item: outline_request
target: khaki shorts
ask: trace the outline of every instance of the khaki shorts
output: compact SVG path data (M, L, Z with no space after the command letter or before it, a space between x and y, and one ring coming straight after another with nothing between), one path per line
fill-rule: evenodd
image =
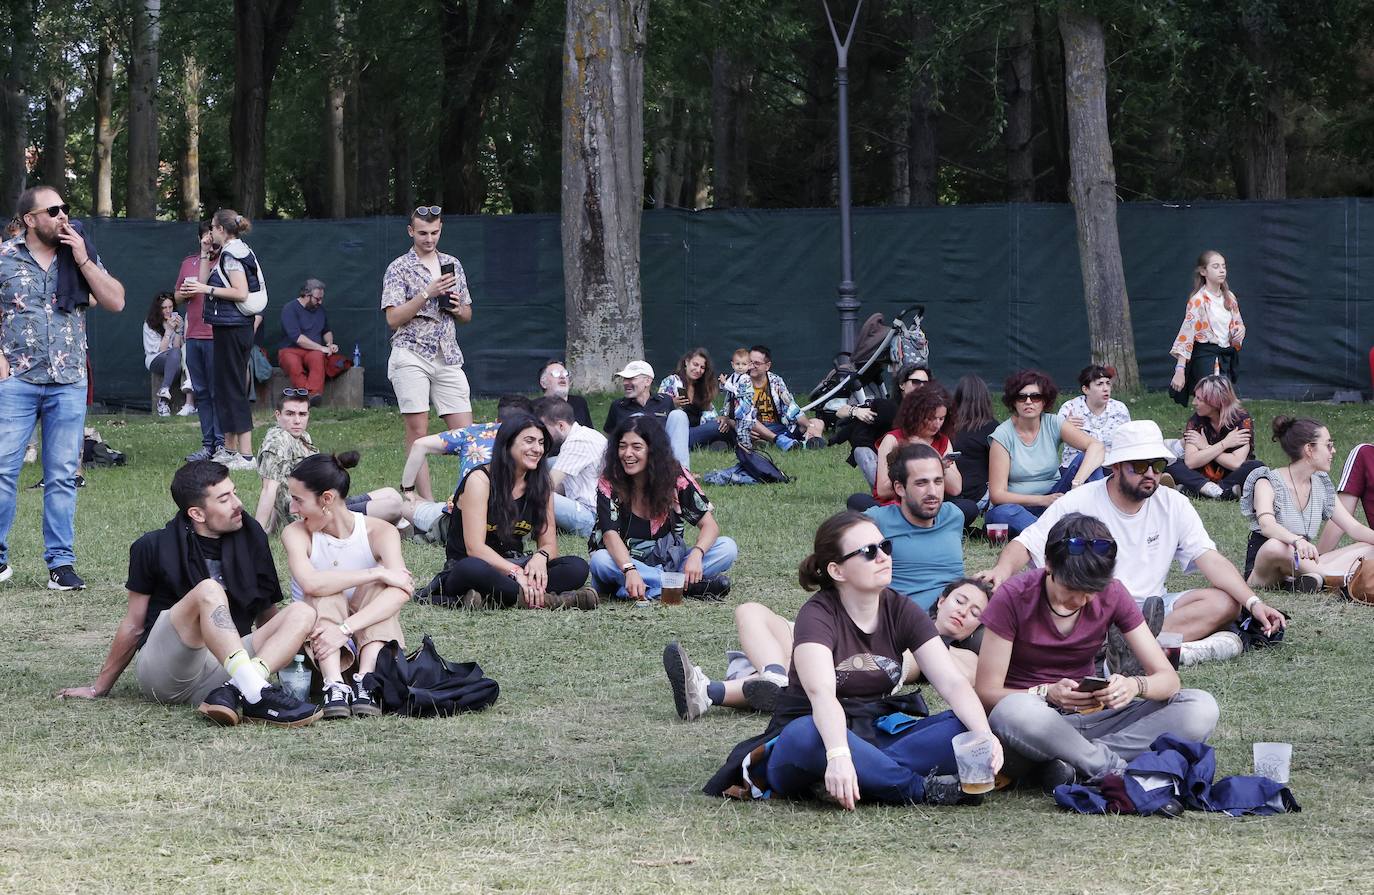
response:
M469 383L461 365L448 365L436 360L429 360L403 347L393 347L388 362L387 375L393 386L401 413L427 413L432 402L438 415L471 412Z
M170 611L162 611L156 620L143 647L138 652L136 674L144 698L164 704L199 705L210 692L228 681L230 677L222 664L207 647L191 648L183 643L170 618ZM255 655L251 633L241 639L250 657Z

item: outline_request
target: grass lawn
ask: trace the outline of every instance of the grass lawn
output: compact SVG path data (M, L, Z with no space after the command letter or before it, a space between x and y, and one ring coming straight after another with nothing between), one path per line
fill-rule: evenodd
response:
M0 889L11 892L740 892L1097 892L1372 891L1368 876L1374 811L1374 701L1368 685L1374 608L1282 593L1266 597L1293 616L1287 645L1228 663L1184 671L1184 685L1209 689L1222 707L1214 743L1221 774L1249 773L1254 740L1293 742L1292 787L1305 811L1273 818L1230 819L1191 812L1181 821L1070 816L1037 792L995 793L978 809L864 807L853 814L818 805L724 802L699 791L734 743L762 729L763 717L719 709L691 725L677 721L659 658L665 642L678 638L711 674L719 676L734 633L731 603L758 600L790 615L804 602L795 574L817 524L863 483L839 449L778 456L792 485L711 490L721 525L741 546L730 604L640 609L620 604L590 613L458 612L412 605L403 616L408 637L431 633L447 658L478 661L503 688L499 703L484 713L439 720L381 719L318 724L303 730L213 727L188 708L166 708L141 701L131 669L104 701L57 701L55 691L94 679L123 609L128 546L142 531L162 526L174 510L166 488L171 473L199 440L195 419L93 418L108 442L132 457L125 469L89 469L78 516L78 567L91 589L71 595L44 590L40 491L22 491L9 551L16 577L0 587L0 841ZM401 462L399 422L394 413L322 411L310 429L322 449L361 448L355 490L397 484ZM1303 411L1329 423L1338 445L1337 471L1347 449L1374 434L1369 408L1309 405ZM1220 549L1239 564L1247 531L1234 503L1208 503L1200 511ZM1180 429L1186 413L1161 396L1135 402L1133 416L1159 419L1168 435ZM407 561L422 582L443 563L440 548L407 543ZM1263 432L1282 405L1257 401L1249 407ZM234 475L245 505L257 500L254 474ZM970 571L992 564L985 545L968 545ZM699 454L698 472L726 464L724 454ZM438 462L435 482L452 482L452 461ZM1274 462L1278 448L1263 437L1259 454ZM561 550L586 552L576 539L564 538ZM37 480L37 468L25 467L21 485Z

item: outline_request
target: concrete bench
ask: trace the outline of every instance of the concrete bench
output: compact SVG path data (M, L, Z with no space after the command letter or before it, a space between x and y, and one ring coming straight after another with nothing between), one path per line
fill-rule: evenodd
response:
M351 367L335 378L326 378L320 406L329 407L354 408L361 409L364 405L364 367ZM285 373L278 367L274 367L271 378L265 386L258 386L259 408L275 408L277 398L285 388L291 387L291 382Z

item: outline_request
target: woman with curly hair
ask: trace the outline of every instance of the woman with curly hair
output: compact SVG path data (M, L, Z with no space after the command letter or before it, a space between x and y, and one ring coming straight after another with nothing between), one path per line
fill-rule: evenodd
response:
M1087 482L1102 477L1100 466L1105 453L1102 443L1083 432L1071 419L1061 419L1052 411L1059 392L1052 379L1044 371L1030 369L1015 372L1005 380L1003 402L1012 416L996 428L990 437L989 460L989 493L992 505L985 514L986 524L1007 524L1009 537L1014 537L1030 525L1062 494ZM1061 471L1060 450L1066 444L1084 453Z
M673 457L664 426L650 416L627 417L613 432L608 442L604 471L597 487L597 523L589 540L591 574L598 592L638 600L659 598L663 571L683 572L686 584L684 595L700 599L720 599L729 593L730 581L726 574L737 556L736 542L721 535L711 504L693 477ZM699 528L695 543L689 549L683 538L687 522Z

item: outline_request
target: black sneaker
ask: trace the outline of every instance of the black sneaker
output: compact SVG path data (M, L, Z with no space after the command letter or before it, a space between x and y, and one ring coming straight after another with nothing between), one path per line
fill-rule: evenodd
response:
M6 563L0 563L0 582L8 580L13 574L13 569Z
M278 685L272 685L262 689L258 703L249 703L245 698L243 708L243 720L286 727L295 727L309 725L321 717L322 712L314 703L296 699Z
M948 806L957 805L975 806L983 803L983 794L966 794L961 788L958 777L954 775L938 775L933 773L924 778L924 795L923 800L925 804Z
M242 696L236 687L228 682L211 691L197 708L198 712L210 720L222 726L234 726L240 723L243 715L242 706Z
M347 685L340 682L326 682L324 690L324 697L322 714L324 719L333 720L351 717L352 690Z
M687 586L684 590L684 596L694 599L713 602L722 602L731 591L731 579L726 575L722 574L711 577L704 577L696 583Z
M1038 782L1043 793L1052 794L1058 785L1072 785L1076 780L1076 773L1073 767L1061 760L1056 759L1044 763L1038 770Z
M375 699L371 690L368 679L372 677L371 672L360 681L355 678L354 689L351 705L351 713L353 717L371 717L380 715L383 711Z
M783 688L774 682L760 677L745 681L742 686L743 694L746 701L754 711L772 714L775 709Z
M63 591L82 590L86 588L86 583L75 571L73 565L63 565L50 570L48 585L49 589Z
M191 462L210 460L213 458L215 452L212 448L203 447L185 456L185 462Z
M75 488L86 488L87 482L84 476L78 473L74 477Z

